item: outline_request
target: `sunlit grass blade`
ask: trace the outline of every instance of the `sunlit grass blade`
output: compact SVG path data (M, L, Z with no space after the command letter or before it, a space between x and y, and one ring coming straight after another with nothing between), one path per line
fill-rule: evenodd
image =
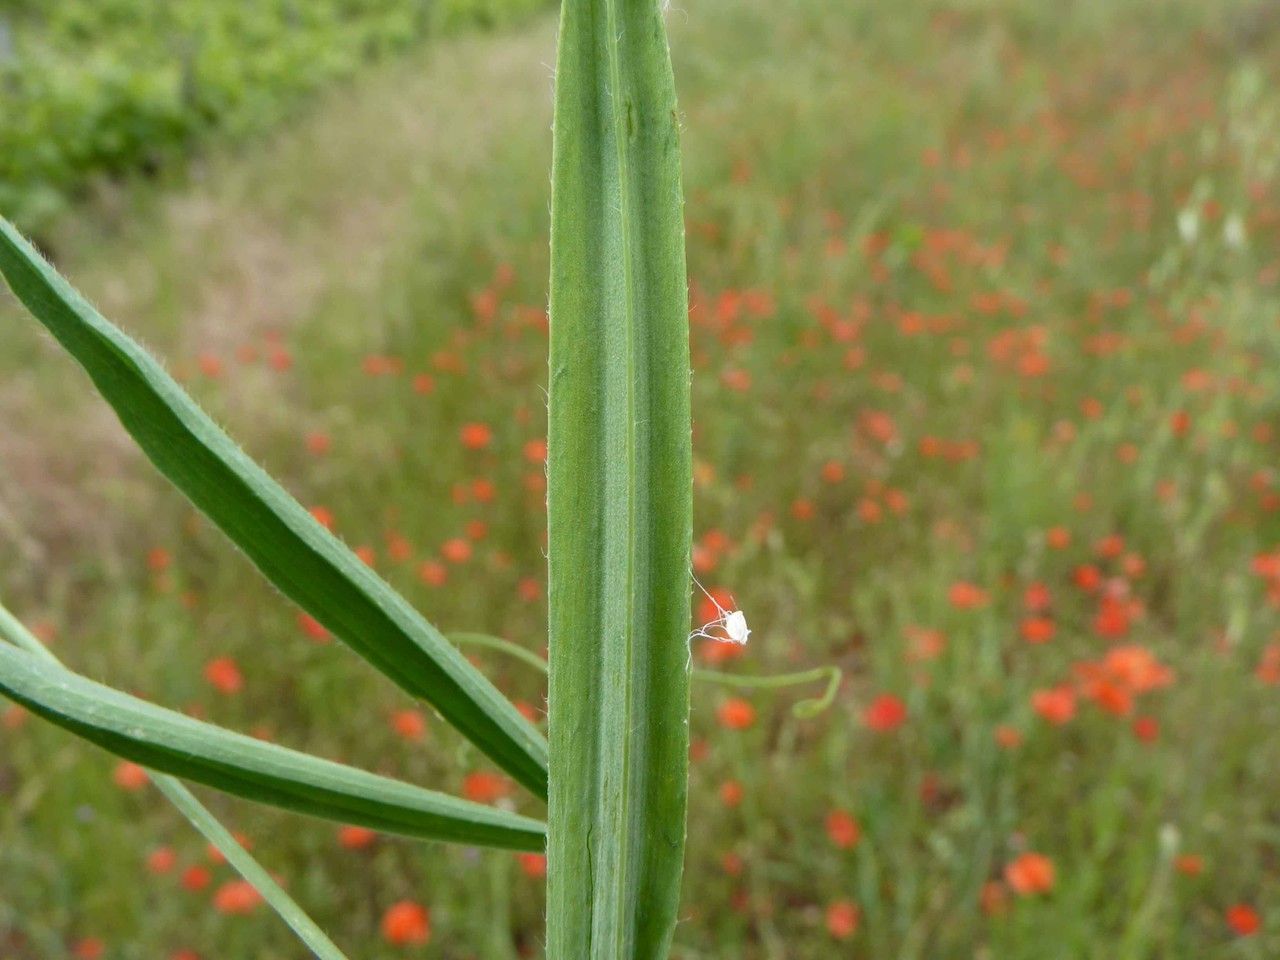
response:
M53 662L7 644L0 644L0 692L38 715L119 756L153 769L210 786L245 798L316 816L414 837L522 850L542 850L545 827L538 821L394 780L229 731L144 701L82 677Z
M451 724L516 779L543 798L547 790L547 742L507 699L410 605L233 443L146 351L92 308L7 221L0 217L0 272L26 307L84 368L151 461L240 547L274 585L406 691L429 702Z
M658 960L667 956L674 927L682 868L687 790L689 567L691 532L690 366L677 113L664 25L657 0L564 0L557 69L553 173L549 461L550 666L549 697L551 752L547 954L550 960Z
M166 774L148 771L148 775L154 785L175 807L226 859L243 878L250 883L319 960L348 960L345 956L318 926L217 819L199 801L182 782ZM4 607L0 605L0 640L7 639L43 663L61 669L61 663L31 632Z

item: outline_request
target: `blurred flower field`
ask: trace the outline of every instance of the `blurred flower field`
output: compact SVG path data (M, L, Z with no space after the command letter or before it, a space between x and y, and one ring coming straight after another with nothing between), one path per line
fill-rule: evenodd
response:
M694 664L753 676L834 664L845 676L832 707L813 719L791 710L822 687L756 692L695 683L688 870L674 958L1266 958L1280 945L1280 527L1280 7L1264 3L913 0L898 4L702 0L669 9L684 120L694 369L695 572L718 599L737 601L754 631L747 647L695 643ZM145 340L252 453L443 629L487 631L543 653L547 222L552 22L519 33L448 40L373 70L267 139L208 157L185 183L105 195L51 231L62 269L112 317ZM279 597L134 454L85 381L7 300L0 303L0 585L4 599L77 670L229 727L491 803L518 803L512 784ZM0 707L0 960L302 957L287 931L147 786L140 774L11 707ZM363 957L541 957L542 858L422 845L206 797L334 937ZM480 649L474 655L532 717L542 716L545 678L522 662Z

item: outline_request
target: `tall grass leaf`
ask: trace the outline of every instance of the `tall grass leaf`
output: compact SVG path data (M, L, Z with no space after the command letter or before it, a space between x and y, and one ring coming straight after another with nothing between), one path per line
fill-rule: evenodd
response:
M403 689L433 705L442 716L505 770L540 797L547 796L547 745L542 735L434 627L233 443L146 351L92 308L7 221L0 217L0 272L22 302L84 368L151 461L241 548L273 584Z
M562 6L555 106L552 230L549 473L550 654L549 711L551 749L547 954L550 960L659 960L668 954L676 917L685 837L689 687L689 566L691 539L690 365L677 114L665 30L657 0L565 0Z
M544 845L544 824L529 818L435 792L222 729L109 688L9 644L0 644L0 692L38 715L115 754L154 770L201 783L242 797L310 815L414 837L512 849L540 851Z

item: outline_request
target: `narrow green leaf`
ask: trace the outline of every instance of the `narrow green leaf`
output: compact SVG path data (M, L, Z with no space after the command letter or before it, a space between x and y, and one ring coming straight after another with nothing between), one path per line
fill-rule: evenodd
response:
M551 792L549 801L548 960L662 960L668 952L676 918L685 836L689 685L689 568L691 537L690 369L677 114L665 30L657 0L563 0L555 107L552 227L549 486Z
M257 861L178 779L152 772L149 777L157 788L209 842L215 846L238 873L256 889L263 898L319 960L347 960L346 956Z
M10 645L0 643L0 692L33 712L115 754L155 770L198 782L239 796L311 815L414 837L522 850L542 850L545 832L542 823L512 813L435 792L222 729L114 690Z
M234 444L147 352L93 309L6 220L0 217L0 272L25 305L82 366L151 461L237 544L275 586L406 691L429 702L453 726L526 787L545 799L547 788L547 745L541 734L434 627Z
M301 908L217 819L199 801L183 783L169 775L148 771L148 776L157 788L193 826L213 844L245 880L252 884L272 908L298 936L319 960L348 960L345 956ZM59 668L62 664L33 634L4 607L0 605L0 639L6 639L26 650L43 663Z

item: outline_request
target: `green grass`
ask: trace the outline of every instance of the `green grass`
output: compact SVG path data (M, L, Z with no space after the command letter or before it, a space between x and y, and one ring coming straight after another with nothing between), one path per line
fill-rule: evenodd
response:
M877 4L702 2L669 14L683 126L693 316L696 557L706 586L731 591L755 631L744 656L724 668L754 674L834 663L847 671L834 708L813 721L791 716L795 693L732 691L756 707L745 730L717 722L729 691L694 685L688 864L673 957L1267 957L1280 946L1278 690L1254 675L1280 622L1253 559L1280 542L1275 493L1280 382L1276 164L1280 159L1276 18L1248 4L905 3L883 16ZM481 630L543 653L545 340L552 23L518 36L451 42L368 76L267 141L208 161L185 187L122 192L51 232L61 268L109 314L143 337L240 442L308 506L325 506L348 544L373 547L377 568L444 631ZM57 654L91 677L283 744L458 794L483 758L433 719L421 743L397 737L388 720L409 701L339 646L312 643L289 606L129 448L79 372L7 306L0 405L0 587L16 614L51 631ZM101 937L111 958L155 958L188 947L206 956L295 957L299 950L266 910L229 918L210 908L212 889L184 891L177 872L208 856L160 796L116 789L107 757L36 721L0 733L0 957L64 958L81 937ZM377 930L386 907L407 897L431 908L431 957L539 955L543 887L513 857L383 839L362 852L341 848L331 827L209 794L208 802L324 928L360 956L398 957ZM1083 694L1066 726L1040 719L1031 700L1121 644L1146 647L1176 678L1117 718ZM1053 858L1055 888L984 913L980 891L1024 850ZM1094 564L1132 615L1122 639L1098 635L1099 596L1075 585L1080 565ZM539 710L543 677L517 660L475 651L503 691ZM1019 637L1029 583L1047 586L1055 637L1037 646ZM201 671L225 656L256 668L233 697L216 693ZM865 708L886 692L902 699L908 718L892 733L868 729ZM824 827L832 810L852 812L863 830L852 849L837 848ZM860 908L860 928L846 942L827 930L827 909L844 900ZM1242 902L1262 912L1262 933L1237 938L1223 912ZM462 565L441 557L477 521L486 526ZM957 581L979 585L987 603L961 610L948 597ZM1198 878L1170 869L1173 844L1205 859ZM380 704L379 721L355 730L342 702ZM1244 216L1249 243L1236 251L1221 239L1230 215ZM146 855L172 845L181 867L156 877ZM459 432L469 422L491 428L488 448L466 449ZM1201 210L1199 240L1179 239L1178 212ZM1153 744L1131 732L1140 715L1159 721ZM428 560L449 572L444 587L420 579ZM1022 734L1016 749L996 745L1001 725Z

